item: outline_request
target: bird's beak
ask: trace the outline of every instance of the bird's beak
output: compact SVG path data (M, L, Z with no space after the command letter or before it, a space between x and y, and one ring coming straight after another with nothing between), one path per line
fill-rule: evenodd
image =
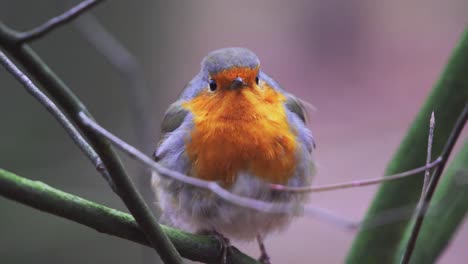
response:
M246 86L246 84L241 77L236 77L232 82L231 87L232 89L236 89L241 88L245 86Z

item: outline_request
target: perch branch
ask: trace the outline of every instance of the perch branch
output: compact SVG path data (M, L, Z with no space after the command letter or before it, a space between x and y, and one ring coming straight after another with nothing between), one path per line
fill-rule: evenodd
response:
M37 181L33 181L16 175L10 172L0 169L0 195L12 200L51 214L62 217L94 229L99 232L121 238L151 247L144 233L131 215L98 204L59 190ZM207 263L212 263L218 261L221 256L220 246L218 241L210 236L206 236L190 234L170 227L160 226L167 236L168 236L182 256L191 260ZM230 256L233 264L251 264L258 263L257 261L244 254L234 247Z

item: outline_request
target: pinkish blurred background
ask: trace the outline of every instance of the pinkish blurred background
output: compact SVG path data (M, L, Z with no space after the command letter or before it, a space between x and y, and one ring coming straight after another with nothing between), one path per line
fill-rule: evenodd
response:
M311 1L247 0L223 2L201 0L176 3L109 1L97 9L95 14L115 36L137 56L143 66L151 87L153 120L149 120L154 140L146 148L154 148L158 135L158 125L166 108L177 96L184 86L199 70L199 62L209 51L226 46L242 46L253 50L260 58L263 69L289 91L314 105L317 110L311 113L311 128L317 141L316 159L320 163L315 184L335 183L380 176L444 66L462 31L468 24L468 2L463 0L441 1L359 1L317 0ZM0 155L0 165L31 178L38 178L64 190L124 210L119 202L54 122L42 110L25 112L19 112L7 131L19 142L29 142L30 153L20 153L7 138L0 138L0 143L5 153L18 152L21 162L12 155ZM0 207L10 215L0 218L0 229L8 221L19 221L18 226L0 236L0 253L11 263L23 263L28 255L36 255L40 263L68 260L74 255L104 262L125 263L141 256L141 250L132 243L109 238L64 220L54 218L0 198ZM136 143L123 82L112 70L73 29L61 29L33 46L83 99L93 113L107 128L133 143ZM266 244L274 263L342 263L355 234L311 218L301 218L294 222L287 231L268 237ZM310 203L357 220L362 218L377 188L377 186L314 194ZM29 3L0 0L0 14L7 24L19 29L29 28L58 13L51 1L51 8L25 21L20 14ZM438 263L462 263L467 256L468 227L462 226L453 242ZM41 108L23 93L11 91L21 87L1 70L0 80L12 95L0 94L0 104L34 105L35 109ZM30 217L53 230L60 230L60 237L51 237L45 226L43 231L35 229ZM255 243L237 245L251 255L259 255ZM35 112L50 123L29 123L27 118ZM16 132L37 129L35 141L26 133ZM56 247L61 248L58 258L46 253ZM38 157L32 150L50 152L50 156ZM35 234L36 239L24 241L17 237ZM0 120L9 120L5 105ZM96 244L91 250L86 247L91 241ZM136 163L126 159L134 171ZM68 174L70 170L76 171L76 178ZM54 161L58 157L64 159L58 164ZM144 259L148 259L148 251L144 251Z

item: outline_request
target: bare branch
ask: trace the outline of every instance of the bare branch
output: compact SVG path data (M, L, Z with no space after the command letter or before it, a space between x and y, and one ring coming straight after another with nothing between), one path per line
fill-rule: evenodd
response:
M28 92L40 102L47 110L63 127L75 143L101 174L111 187L114 192L117 192L111 178L101 159L94 150L82 136L68 119L56 105L38 88L34 84L21 70L16 67L2 51L0 51L0 63L24 86Z
M25 43L30 42L42 37L51 31L69 22L96 5L104 1L105 0L84 0L84 1L75 6L64 13L49 20L43 24L29 31L23 32L18 35L17 44Z
M442 157L439 157L431 163L428 163L427 165L420 167L407 171L401 173L375 178L357 181L326 185L306 187L295 187L276 184L271 184L271 188L275 190L281 191L300 192L298 193L309 192L320 192L341 189L366 186L394 180L403 179L417 174L435 167L442 161Z
M357 230L358 228L365 229L373 228L396 222L411 216L413 208L413 206L407 206L390 209L364 222L356 222L335 214L322 208L309 206L292 206L288 204L280 203L271 203L246 197L236 195L223 188L215 182L203 180L185 175L176 171L171 170L164 167L150 158L140 151L114 135L102 127L83 113L80 113L80 118L82 118L84 123L97 133L108 139L119 148L144 165L149 167L164 177L169 177L184 183L201 188L210 190L221 198L236 205L267 213L281 213L293 215L304 215L317 218L328 223L331 223L347 231ZM428 166L434 167L442 161L442 156ZM404 173L407 174L412 172L410 171Z
M439 165L435 170L427 187L427 190L423 194L421 206L417 208L415 216L415 222L411 230L411 234L409 238L408 242L403 254L401 262L403 264L409 263L413 251L422 225L426 214L427 209L431 203L432 197L437 186L440 177L444 169L450 154L456 142L468 119L468 103L466 103L464 108L457 121L454 128L451 133L443 150L441 156L443 157L442 161Z
M271 213L278 213L282 214L299 215L305 214L311 216L333 223L345 229L356 229L358 224L341 216L339 216L324 209L316 207L303 207L298 205L294 206L283 203L271 203L234 194L221 187L218 183L212 181L208 181L188 176L178 172L166 168L154 161L149 157L134 147L125 142L108 131L91 119L82 111L79 115L83 123L98 134L108 139L119 148L144 165L149 167L158 173L163 176L172 178L181 182L197 187L209 190L216 194L221 198L234 204L262 212Z
M78 31L92 46L116 71L126 84L125 91L127 95L133 130L136 137L137 147L146 153L150 152L155 143L151 133L154 129L150 111L151 99L152 98L144 71L136 57L110 32L100 23L99 19L90 13L86 13L72 23ZM145 167L140 166L137 170L134 177L137 181L140 192L144 199L148 202L154 200L154 194L150 186L151 186L149 174L150 170ZM155 262L155 254L144 249L142 256L141 263L150 263ZM158 216L159 208L155 205L152 209ZM63 3L72 1L57 0L57 2Z
M78 112L84 112L91 116L84 105L78 98L66 85L40 58L27 44L15 45L18 33L11 29L0 23L0 44L36 79L68 116L84 134L96 152L101 158L105 166L108 170L115 186L120 197L139 224L153 247L157 251L161 258L166 263L182 263L182 259L170 241L162 231L155 218L142 198L131 179L128 175L120 159L114 150L105 139L100 137L93 132L88 130L88 127L82 124L81 120L78 116Z

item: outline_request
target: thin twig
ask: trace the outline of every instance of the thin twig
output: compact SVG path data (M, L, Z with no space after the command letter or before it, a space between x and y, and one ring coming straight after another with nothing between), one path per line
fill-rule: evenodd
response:
M143 231L135 221L131 215L122 212L90 201L54 188L41 182L30 180L16 175L10 172L0 169L0 195L12 200L51 214L62 217L96 230L101 233L114 236L141 244L142 245L151 247ZM197 235L184 232L171 227L161 226L163 230L174 244L182 256L191 260L206 263L213 263L220 259L219 242L210 236ZM258 264L258 262L233 247L230 257L233 264Z
M94 150L82 136L68 119L56 105L38 88L34 84L12 61L0 50L0 63L22 84L31 95L37 99L58 122L59 122L79 148L91 162L111 187L114 192L116 192L115 186L112 181L108 172L100 158Z
M431 158L432 150L433 140L435 125L435 116L433 111L430 118L429 126L428 141L427 148L426 163L426 167L429 162L430 162ZM422 189L420 199L418 203L418 207L420 207L424 206L423 202L424 204L423 198L428 186L430 179L430 169L426 169L424 173L424 177ZM419 209L414 210L417 212L418 210Z
M169 177L184 183L201 188L207 189L211 191L221 198L236 205L268 213L281 213L293 215L304 215L317 218L337 226L348 231L360 228L372 228L401 220L410 216L412 212L409 207L395 208L376 216L374 219L368 220L364 223L353 221L322 208L309 206L301 207L295 207L288 204L280 203L271 203L246 197L236 195L223 188L215 182L203 180L185 175L181 173L168 169L157 163L140 151L114 135L88 117L84 113L80 113L83 122L95 131L108 139L119 148L138 161L154 170L162 176ZM431 168L437 166L442 160L441 156L433 162L421 168L417 168L418 172L422 171L429 167ZM414 173L414 170L403 173L403 175Z
M440 177L444 169L450 154L455 144L458 137L463 129L466 122L468 118L468 103L466 103L464 108L459 117L451 133L443 150L441 155L443 158L442 162L439 165L435 170L428 185L426 192L424 192L422 202L422 206L418 207L416 213L415 222L411 230L411 234L406 247L403 254L401 262L403 264L409 263L413 251L422 225L428 208Z
M401 173L390 175L383 177L373 178L364 180L347 182L343 183L334 184L317 186L305 187L295 187L276 184L272 184L270 185L272 189L280 191L299 192L297 193L310 192L320 192L341 189L357 187L361 187L370 185L377 184L384 182L407 178L407 177L412 176L435 167L442 161L442 157L438 157L437 159L427 165L410 170Z
M427 150L426 165L430 163L431 159L433 141L435 125L435 119L434 110L431 115L429 128L428 141ZM424 175L424 179L422 191L423 193L426 192L430 179L430 168L426 169ZM422 199L423 195L421 195Z
M112 134L86 115L82 111L79 115L85 125L100 135L106 138L119 148L138 161L154 170L159 174L163 176L172 178L178 181L197 187L210 190L221 198L236 205L252 209L257 211L269 213L297 215L306 214L337 225L345 229L352 230L358 228L358 223L344 218L324 209L316 207L303 207L299 205L292 205L284 203L271 203L234 194L223 188L217 183L212 181L208 181L185 175L179 172L168 169L159 164L143 153L134 147Z
M84 112L91 116L84 105L78 98L66 85L40 58L27 44L15 45L19 33L11 29L0 23L0 44L36 79L68 116L84 134L90 144L101 158L109 173L120 197L139 224L153 247L158 253L165 263L182 263L182 259L170 241L162 231L151 211L146 204L137 190L133 182L127 173L120 159L114 150L105 139L99 136L82 123L78 115L79 112Z
M23 32L18 35L17 44L25 43L30 42L42 37L51 31L59 27L60 26L69 22L88 10L98 4L105 0L84 0L84 1L73 7L62 14L55 17L51 19L39 26L35 28L25 32Z
M434 113L433 111L430 118L429 127L428 140L427 151L426 160L426 164L430 162L431 157L433 140L435 124L435 118ZM430 180L430 169L426 169L424 173L424 177L420 198L417 207L415 211L414 210L415 214L425 206L424 201L424 195L427 190L428 185ZM424 209L425 210L428 208Z

